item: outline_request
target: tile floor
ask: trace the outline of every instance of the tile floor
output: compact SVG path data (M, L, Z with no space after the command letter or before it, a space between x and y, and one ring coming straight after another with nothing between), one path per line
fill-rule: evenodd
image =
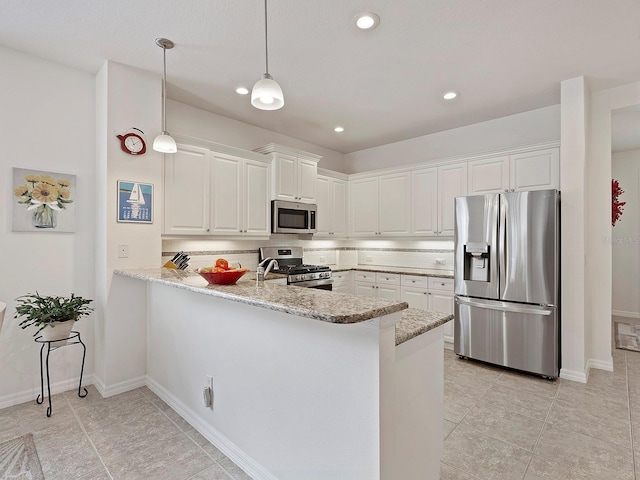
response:
M588 385L559 380L552 382L460 359L450 351L445 351L445 444L441 480L539 479L586 480L640 480L640 353L614 349L615 374L592 369ZM89 396L80 400L73 390L53 397L54 415L48 420L45 415L46 405L38 406L31 402L0 410L0 442L32 431L46 480L98 479L245 480L250 478L146 387L104 400L93 387L89 385Z

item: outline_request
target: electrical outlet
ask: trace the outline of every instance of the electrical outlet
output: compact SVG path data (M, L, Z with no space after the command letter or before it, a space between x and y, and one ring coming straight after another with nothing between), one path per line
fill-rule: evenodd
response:
M205 393L205 406L212 409L213 409L214 391L213 386L214 388L213 377L209 375L206 376Z
M445 265L446 263L446 259L438 258L440 259L436 259L435 262L438 265Z
M319 261L321 264L325 262L326 262L326 258L323 256L319 256Z
M127 245L118 245L118 258L128 258L129 256L129 246Z

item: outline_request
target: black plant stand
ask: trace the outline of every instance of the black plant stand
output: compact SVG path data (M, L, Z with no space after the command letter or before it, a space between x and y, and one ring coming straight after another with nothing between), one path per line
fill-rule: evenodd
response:
M45 347L47 348L45 363L46 367L46 374L48 398L48 406L46 414L49 418L52 413L49 370L49 355L51 351L68 345L81 344L83 348L83 352L82 363L78 388L78 396L82 398L86 397L88 393L87 389L82 386L82 379L86 354L86 346L82 341L79 332L73 330L68 338L56 340L45 340L40 336L36 337L35 341L42 344L40 352L41 387L41 394L37 397L36 402L41 405L44 401L44 380L43 355ZM58 342L66 342L63 344L57 345Z

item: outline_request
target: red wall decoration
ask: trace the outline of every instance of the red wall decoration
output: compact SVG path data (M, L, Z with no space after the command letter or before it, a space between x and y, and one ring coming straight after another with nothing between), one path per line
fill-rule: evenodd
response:
M619 202L619 196L625 192L620 186L617 180L613 179L612 182L612 226L615 226L616 223L620 218L623 212L623 208L626 202Z

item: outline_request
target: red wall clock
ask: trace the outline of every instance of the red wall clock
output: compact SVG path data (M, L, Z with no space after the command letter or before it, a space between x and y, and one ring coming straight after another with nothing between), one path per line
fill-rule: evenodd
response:
M146 151L146 142L144 132L136 128L131 128L128 132L123 135L117 135L117 137L120 141L122 151L131 155L143 155Z

